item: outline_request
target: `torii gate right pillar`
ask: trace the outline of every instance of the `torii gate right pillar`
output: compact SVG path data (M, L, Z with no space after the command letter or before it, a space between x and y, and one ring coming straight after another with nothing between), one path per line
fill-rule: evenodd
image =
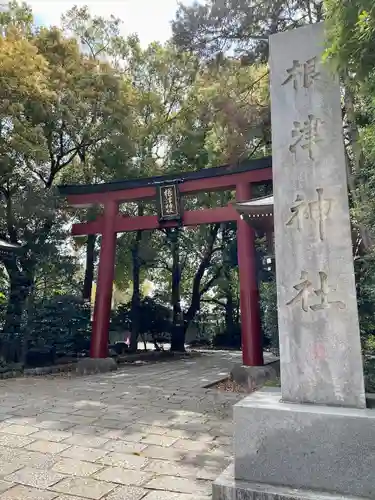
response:
M241 330L241 337L243 365L248 366L259 366L263 365L263 348L261 323L259 294L256 271L255 246L255 231L246 221L239 218L237 225L237 238L240 292ZM236 186L236 196L237 202L248 201L251 197L251 185L248 183L241 183Z

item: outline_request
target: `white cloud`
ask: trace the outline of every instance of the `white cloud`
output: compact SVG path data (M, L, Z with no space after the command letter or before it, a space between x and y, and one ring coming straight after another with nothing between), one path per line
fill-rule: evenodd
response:
M178 0L110 0L106 1L100 0L78 0L74 1L66 0L28 0L27 2L32 8L37 21L46 25L59 25L61 14L65 12L75 5L81 6L88 5L92 14L101 16L108 17L112 14L120 18L123 22L123 34L138 33L143 46L153 41L165 42L171 35L170 21L173 19L178 5Z

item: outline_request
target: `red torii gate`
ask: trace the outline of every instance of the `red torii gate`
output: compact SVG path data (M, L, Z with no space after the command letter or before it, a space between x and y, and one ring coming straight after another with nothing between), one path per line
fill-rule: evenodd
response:
M238 258L240 283L241 336L243 364L249 366L259 366L263 364L262 336L261 331L259 297L256 275L254 231L240 216L232 204L224 207L182 212L178 221L175 216L161 218L156 215L129 217L119 213L119 204L123 202L156 199L161 196L161 189L173 187L176 205L178 197L204 191L235 190L238 203L251 200L251 184L272 180L271 158L264 158L235 165L230 165L191 172L136 180L131 180L89 185L67 185L59 186L59 193L66 197L71 206L85 208L94 205L104 205L103 215L98 217L94 221L73 225L72 234L76 236L95 234L102 234L90 353L91 358L104 358L108 356L108 342L116 244L116 233L128 231L147 230L214 223L237 221Z

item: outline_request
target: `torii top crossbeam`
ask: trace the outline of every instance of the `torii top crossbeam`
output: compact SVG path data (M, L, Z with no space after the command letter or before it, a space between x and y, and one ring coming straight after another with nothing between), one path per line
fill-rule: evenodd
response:
M238 187L264 181L268 181L272 178L271 167L271 158L267 157L242 163L238 165L229 165L195 171L149 178L88 185L67 185L59 186L60 194L67 197L70 206L86 208L92 205L105 205L111 202L119 203L127 201L136 201L150 199L157 199L159 187L173 184L178 186L178 191L181 196L206 191L204 192L233 189L237 191L237 201L247 201L250 197L238 197ZM181 225L192 226L201 224L231 221L237 220L238 214L232 205L196 211L186 211L181 214ZM118 213L115 224L115 232L156 229L161 226L158 216L127 217ZM99 217L95 221L82 224L78 224L73 227L73 235L100 234L103 224L103 218ZM171 218L163 221L163 227L173 227L177 225L176 221Z

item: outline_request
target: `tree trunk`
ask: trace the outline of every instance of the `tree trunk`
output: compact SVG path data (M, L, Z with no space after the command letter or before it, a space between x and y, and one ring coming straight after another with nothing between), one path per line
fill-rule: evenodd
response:
M235 306L233 294L233 287L230 261L227 256L229 245L229 240L228 227L224 226L222 231L223 247L221 251L221 255L223 266L223 275L224 279L221 287L224 293L225 301L224 312L225 310L225 326L226 332L230 334L233 333L234 329L235 322L234 318L235 314Z
M361 182L357 182L364 164L364 155L361 143L359 128L356 122L355 107L355 97L351 87L353 86L349 76L345 74L345 92L344 97L345 107L349 131L350 143L352 149L353 159L353 166L351 164L347 150L346 151L348 185L350 193L354 202L357 207L366 203L366 195L364 187ZM361 235L364 247L367 251L373 247L373 238L368 229L362 224L362 223L358 223L358 228Z
M10 290L7 307L3 332L9 334L19 333L22 325L22 317L26 306L26 302L29 292L29 281L25 273L20 271L15 264L5 264L9 275L10 283Z
M82 294L83 300L91 301L92 287L94 276L95 252L95 247L97 236L93 234L94 235L88 235L87 239L86 252L86 266L85 271L84 284Z
M170 233L172 260L172 279L171 302L173 313L173 323L171 339L171 351L178 352L185 352L185 330L182 315L180 292L181 272L179 248L179 230L177 229Z
M234 302L231 289L229 288L228 288L225 294L226 295L225 306L225 323L226 331L229 333L233 333L235 324L234 315Z
M220 228L220 224L216 224L211 226L209 235L207 240L208 242L204 257L200 263L194 277L191 298L191 302L189 307L184 315L184 337L190 324L193 320L196 314L200 309L201 296L208 291L218 278L222 270L218 270L216 274L206 283L204 287L201 287L201 282L204 275L211 263L211 260L214 249L214 245Z
M11 259L7 259L4 263L8 273L10 281L10 289L5 320L3 328L3 333L1 345L1 355L3 359L8 362L19 362L22 358L22 351L21 334L25 335L24 326L24 314L26 311L28 297L33 283L32 274L32 269L23 269L18 266L16 260Z
M140 295L140 273L139 246L139 235L140 231L138 231L137 234L132 251L132 274L133 290L131 304L131 334L130 349L133 353L137 350L138 344L138 339L140 331L140 304L141 300Z
M26 304L27 319L25 331L23 332L21 350L21 355L22 363L26 366L27 358L27 354L29 349L31 337L31 333L33 328L34 317L35 313L35 283L33 282L30 287L28 296L26 300Z
M130 352L136 352L138 347L138 339L140 332L141 297L140 284L140 273L142 265L139 254L142 237L142 231L137 231L133 245L132 252L132 274L133 290L131 304L131 327ZM144 212L143 205L138 205L138 216L143 216Z

